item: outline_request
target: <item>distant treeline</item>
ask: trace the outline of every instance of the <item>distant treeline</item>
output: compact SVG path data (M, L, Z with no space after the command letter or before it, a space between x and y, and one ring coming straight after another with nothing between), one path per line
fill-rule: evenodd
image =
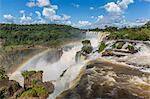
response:
M89 29L89 31L97 31L110 32L110 36L109 34L108 39L126 39L137 40L141 40L145 41L150 40L150 21L145 24L145 25L137 27L126 27L122 28L112 27L107 27L106 25L105 29L101 29L97 28L93 29Z
M0 41L4 43L3 44L4 46L15 45L22 45L27 44L25 45L38 44L45 44L50 42L62 40L62 41L67 38L76 38L81 37L82 30L66 25L47 24L36 24L26 25L8 24L0 24Z

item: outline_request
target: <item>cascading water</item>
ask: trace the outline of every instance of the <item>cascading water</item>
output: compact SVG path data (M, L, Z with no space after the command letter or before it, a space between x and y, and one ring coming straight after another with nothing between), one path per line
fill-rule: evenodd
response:
M22 86L23 84L23 79L21 75L21 71L28 70L43 70L43 80L46 81L53 81L53 82L55 86L55 92L50 95L50 99L54 99L59 93L68 88L69 88L69 84L72 80L76 78L76 77L80 71L80 70L83 65L80 65L83 63L80 63L76 64L75 59L75 55L77 51L81 50L82 45L81 42L74 42L76 43L71 43L65 46L61 49L48 50L35 56L32 58L22 66L13 73L10 77L10 79L15 80L21 83ZM98 46L99 42L98 37L98 33L93 33L87 32L86 34L86 38L84 39L88 39L90 40L93 47L95 48ZM63 77L60 78L60 76L63 72L63 71L67 69L67 70ZM57 51L54 51L55 50ZM52 54L53 53L55 54ZM52 57L54 58L51 58Z
M95 58L101 57L101 54L97 53L97 52L90 54L87 60L77 63L75 62L75 58L76 52L80 51L82 46L81 44L82 43L78 41L76 42L65 45L63 48L57 49L50 50L52 49L50 49L44 52L37 55L32 58L22 66L18 69L10 76L10 78L19 82L23 85L23 79L21 75L21 71L28 70L42 70L44 71L43 76L43 80L46 81L53 81L54 86L55 84L55 89L53 93L51 94L50 95L48 99L55 99L55 97L65 90L70 88L71 87L73 82L76 78L80 72L83 66L85 66L86 62L90 60L97 59ZM137 53L132 55L132 54L125 57L117 58L112 57L107 59L115 60L115 62L120 61L131 62L135 62L141 64L150 64L149 62L150 54L146 54L149 53L150 53L149 47L142 43L138 43L140 44L136 45L137 47L141 46L142 48L140 49L142 50ZM94 50L97 50L99 43L100 42L104 40L102 39L108 35L109 34L105 33L92 32L88 32L87 31L85 40L86 39L90 40ZM110 45L113 41L108 41L107 43ZM65 73L64 73L61 78L60 76L65 70ZM109 46L105 49L109 49L111 46Z

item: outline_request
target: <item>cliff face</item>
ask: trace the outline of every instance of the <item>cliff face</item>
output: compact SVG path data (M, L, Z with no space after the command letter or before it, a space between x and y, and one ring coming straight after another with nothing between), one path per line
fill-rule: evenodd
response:
M90 40L84 40L83 42L82 40L82 45L83 45L80 51L76 52L75 61L78 62L82 61L87 59L89 54L92 53L93 49L92 45L91 44Z
M30 71L26 71L22 73L22 74L24 78L24 88L27 88L25 89L32 87L33 85L33 83L40 82L42 82L43 78L43 72L41 71L35 72L37 71L32 71L28 72Z
M147 73L143 73L136 69L132 69L126 66L119 64L117 64L106 61L100 59L96 60L90 61L83 73L81 78L75 87L73 87L61 93L57 98L58 99L101 99L147 99L150 97L149 90L150 92L149 80L148 81L149 74Z
M24 49L24 47L19 48L18 49L16 48L12 49L14 48L10 48L9 51L7 51L4 49L0 49L0 69L2 65L3 67L6 71L6 72L10 73L14 71L15 71L15 69L30 58L38 53L43 51L44 50L46 49L40 49L40 48L38 49L34 48Z
M5 71L0 69L0 99L4 99L2 98L7 99L9 99L7 98L13 97L13 96L16 91L21 89L21 87L18 82L9 80L8 76L5 74Z
M0 99L8 99L12 98L13 99L20 98L22 99L27 98L31 98L31 99L35 98L46 99L49 95L50 94L54 91L54 85L50 82L43 82L43 72L41 71L26 71L22 73L22 74L24 78L24 87L21 87L18 82L14 81L11 81L7 78L9 77L6 77L2 79L0 79Z

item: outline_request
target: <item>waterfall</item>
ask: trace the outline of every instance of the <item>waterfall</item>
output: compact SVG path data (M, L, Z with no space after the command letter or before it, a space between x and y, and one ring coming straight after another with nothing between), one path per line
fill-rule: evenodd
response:
M51 94L50 95L48 99L55 99L55 97L65 90L70 88L74 80L80 72L82 67L85 66L86 62L93 59L96 59L102 56L98 53L97 52L90 54L87 60L77 63L75 62L75 58L76 52L80 51L82 46L81 42L79 41L77 41L66 45L64 45L64 47L57 49L50 49L38 54L30 59L19 68L14 73L10 75L10 79L18 81L22 86L23 84L23 78L21 75L21 71L28 70L42 70L44 71L43 76L43 80L46 81L52 81L55 86L55 89L53 93ZM141 49L138 53L131 55L129 55L126 57L121 58L121 60L128 62L133 62L141 64L150 64L149 57L150 59L150 50L149 46L145 46L147 45L143 43L140 43L135 46L137 47L141 47ZM87 32L86 34L86 38L84 39L87 39L91 41L91 45L93 46L94 50L97 50L98 47L100 42L106 39L104 39L108 34L109 33L93 32ZM120 58L115 59L117 58L112 57L111 60L111 61L115 60L114 63L117 60L120 60ZM108 45L111 45L113 41L107 41ZM64 73L62 77L59 76L62 75L63 72ZM109 48L110 48L110 46L106 47Z
M81 50L82 45L81 42L77 42L79 41L65 45L63 48L57 49L50 49L39 54L30 59L19 68L12 74L10 75L10 79L18 81L22 86L23 84L23 77L21 76L21 72L25 70L43 70L43 80L46 81L53 81L53 82L55 86L55 90L53 94L52 94L50 99L54 99L57 95L65 89L68 88L69 84L72 80L76 78L76 77L80 71L80 70L83 65L80 65L83 63L80 63L76 64L75 60L75 56L77 51ZM87 32L86 34L86 38L84 39L87 39L91 41L91 45L96 49L99 43L98 34L100 33L92 33ZM66 70L67 70L63 77L60 78L60 75Z

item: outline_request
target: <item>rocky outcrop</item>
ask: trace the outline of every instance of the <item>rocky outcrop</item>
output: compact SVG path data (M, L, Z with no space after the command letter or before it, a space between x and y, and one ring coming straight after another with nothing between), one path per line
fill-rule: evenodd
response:
M51 82L47 81L49 82L43 82L43 72L41 71L24 71L22 74L24 78L24 87L21 87L18 82L11 80L9 80L7 76L3 73L5 72L1 70L3 72L0 72L0 77L4 79L0 79L0 99L14 99L18 98L23 99L29 98L34 99L32 98L37 99L37 98L40 99L46 99L49 95L50 94L54 91L54 86Z
M50 82L43 82L43 71L36 71L38 72L34 71L24 71L22 74L24 78L24 92L23 90L20 94L19 92L17 96L22 98L26 98L30 97L31 98L35 98L46 99L49 95L50 94L54 91L54 85Z
M95 60L90 62L89 63L83 73L81 78L77 84L71 88L61 93L56 99L147 99L150 97L149 92L150 85L149 87L148 82L149 81L146 81L143 83L137 81L136 79L148 78L149 76L149 74L143 73L138 70L129 68L129 67L118 64L112 63L107 61Z
M37 71L39 72L33 71L24 71L22 74L24 78L24 88L27 88L25 89L32 87L33 85L33 83L38 82L42 82L43 77L42 79L43 75L43 71Z
M125 41L117 40L118 41L114 41L110 43L107 43L110 41L104 41L106 42L102 41L101 43L99 47L99 48L98 52L103 54L101 55L103 56L112 56L119 57L123 57L129 54L133 54L138 52L139 48L134 47L136 46L136 43L134 42Z
M76 53L76 57L75 58L76 62L78 62L82 60L86 60L87 59L89 54L92 53L93 49L92 45L91 44L90 40L86 40L82 41L83 48L82 46L81 51L79 51Z
M21 89L21 87L18 82L11 80L10 81L7 75L6 75L4 70L2 69L0 69L0 99L10 99L8 98L13 97L14 93L19 90Z

